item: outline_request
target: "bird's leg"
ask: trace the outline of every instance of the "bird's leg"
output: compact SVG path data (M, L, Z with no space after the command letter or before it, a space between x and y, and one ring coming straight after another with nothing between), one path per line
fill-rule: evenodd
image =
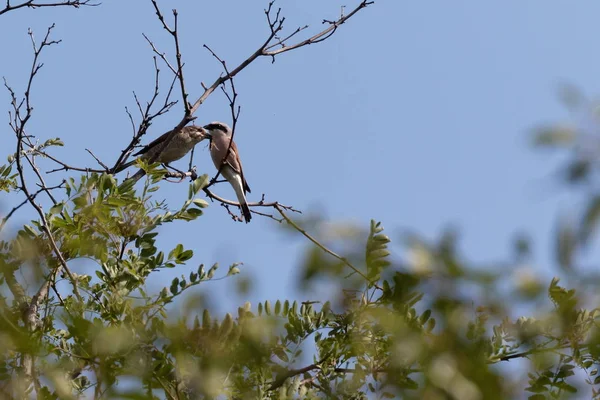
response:
M170 169L175 171L176 172L182 176L178 177L179 180L177 181L180 182L185 178L186 174L186 173L178 169L171 166L167 163L162 163L161 165L166 169ZM172 182L174 181L170 181L168 182Z
M190 173L190 177L192 182L198 178L195 167L194 167L189 171ZM186 173L178 169L173 167L168 164L163 164L164 167L169 168L181 174L182 174L183 178L186 174Z
M171 166L167 163L162 163L163 167L171 169L185 176L185 172L182 171L176 168Z
M190 176L191 180L190 180L191 182L196 180L198 177L197 172L196 174L196 169L194 166L190 171Z

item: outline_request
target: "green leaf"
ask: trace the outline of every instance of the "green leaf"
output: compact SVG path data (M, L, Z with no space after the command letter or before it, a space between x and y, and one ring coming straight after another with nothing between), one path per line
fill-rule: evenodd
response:
M558 223L556 238L556 258L560 266L566 270L570 270L572 266L574 253L577 245L576 233L572 225L565 218L561 218Z
M178 244L169 254L168 259L170 260L174 259L178 259L178 258L183 251L184 249L182 244Z
M84 207L88 204L87 199L85 195L82 195L77 197L72 200L74 205L75 205L75 209L83 208Z
M211 325L211 319L209 311L206 309L203 310L202 321L202 325L203 329L209 329Z
M194 198L193 203L200 208L205 208L209 206L209 203L206 201L202 199L195 199Z
M367 240L365 257L367 266L367 276L372 281L378 280L383 269L392 264L386 259L391 254L387 248L387 244L391 241L386 235L380 234L384 229L380 222L371 219L369 236Z
M193 220L203 215L203 211L201 209L195 208L190 208L186 210L186 214L190 217L190 220Z
M183 263L193 257L193 251L191 250L186 250L177 256L176 261L179 264Z
M43 148L51 146L57 146L61 147L64 146L64 142L59 138L58 137L56 138L52 138L45 141L41 146L41 148Z
M235 263L230 266L228 271L227 276L235 275L240 273L240 268L239 270L238 265L240 265L243 263Z
M196 194L202 189L208 185L209 181L209 177L207 174L203 174L195 180L194 181L191 186L192 186L192 190L194 195Z
M157 266L158 265L161 265L163 263L164 259L164 253L161 251L157 254L155 262Z
M29 236L34 238L38 236L38 232L32 228L32 227L28 225L24 225L23 227L26 233L28 233Z
M577 388L571 385L564 381L560 381L556 383L553 385L567 392L571 393L575 393L578 391Z
M579 236L583 243L587 243L591 236L597 228L598 223L600 219L600 196L596 196L588 202L583 218L580 229Z
M133 188L136 182L132 179L125 179L118 187L118 193L125 194L125 193L129 193Z
M233 328L234 324L232 316L230 313L227 313L220 327L219 332L221 337L227 337Z
M528 400L547 400L546 396L542 394L535 394L528 397Z
M179 278L175 277L177 278L174 278L170 287L170 291L172 295L176 295L178 293L179 289Z
M285 351L285 349L280 347L277 347L273 349L274 354L281 360L285 362L289 362L289 360L288 356Z
M216 271L219 267L218 263L215 263L209 270L206 276L207 276L207 279L212 279Z
M552 126L548 127L539 128L534 132L533 145L540 147L564 147L573 144L577 136L577 131L571 127Z

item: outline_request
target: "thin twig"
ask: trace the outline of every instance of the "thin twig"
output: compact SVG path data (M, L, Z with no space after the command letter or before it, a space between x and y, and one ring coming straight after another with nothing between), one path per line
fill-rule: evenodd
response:
M22 3L15 5L10 5L10 0L7 0L5 8L0 10L0 15L15 10L25 7L35 9L35 8L50 7L68 6L76 8L83 6L97 6L101 3L90 3L91 0L72 0L60 2L50 3L37 3L33 0L26 1Z
M25 158L40 180L41 191L46 192L54 202L56 201L51 194L34 162L23 149L24 140L28 141L30 147L36 148L25 133L26 126L32 115L33 108L31 102L31 90L34 78L43 66L38 60L41 53L44 48L61 42L49 39L54 25L49 27L45 36L38 47L32 31L28 31L32 44L34 56L23 99L18 104L14 91L10 88L5 79L5 84L11 96L11 103L13 108L9 124L15 133L17 141L15 155L15 162L20 183L20 189L25 195L27 201L36 211L40 219L41 230L47 237L52 251L58 260L58 264L50 274L37 292L32 298L23 315L25 323L29 331L33 331L37 328L39 315L38 314L39 305L46 296L56 274L63 269L69 277L76 297L82 302L82 298L77 287L77 282L68 267L63 255L58 247L50 228L44 211L41 206L36 203L35 199L39 192L31 193L26 183L24 166L22 160ZM37 389L38 385L34 365L34 356L30 354L24 354L22 362L23 368L27 377Z
M216 183L223 169L226 164L231 151L232 146L234 142L234 137L238 119L241 109L240 107L235 107L238 94L235 88L234 80L232 77L229 81L232 91L232 95L229 95L225 88L225 82L221 87L223 92L229 101L232 119L232 132L226 153L222 159L216 174L210 181L207 187L209 187ZM225 61L220 58L211 48L206 45L202 45L221 63L226 75L230 74Z
M88 149L85 149L98 163L101 166L107 171L109 170L109 167L102 162L102 161L98 159L92 151Z
M145 135L153 120L169 111L178 101L170 101L171 94L176 80L176 75L172 81L164 102L161 108L152 114L152 108L159 95L160 79L160 70L157 63L156 57L153 57L155 73L154 86L154 91L151 100L146 103L146 107L142 107L140 102L134 91L133 95L142 119L136 130L132 115L127 108L125 108L131 122L134 134L129 144L121 152L119 157L110 171L114 173L118 172L120 167L126 163L129 156L140 141L142 136Z
M7 222L12 216L12 215L31 200L28 198L26 198L16 206L12 208L10 212L4 217L0 223L0 232ZM66 181L63 180L59 185L51 187L47 187L42 185L36 192L31 195L33 201L40 193L45 192L50 195L49 191L55 189L62 188Z
M247 203L248 207L272 207L279 208L298 213L301 213L301 211L295 209L291 206L286 206L278 202L269 202L259 201L261 202ZM238 206L239 208L239 203L236 201L228 200L212 193L209 189L205 188L203 190L208 197L219 202L229 205L234 206Z
M331 21L323 20L323 23L327 23L331 25L326 29L301 42L288 46L283 46L284 42L298 32L296 32L277 44L282 45L280 49L271 51L267 51L264 55L274 56L301 47L321 42L333 35L339 26L343 24L360 10L374 3L374 1L369 1L363 0L353 11L346 15L341 15L339 19L335 21Z
M507 355L495 360L487 362L491 364L501 361L509 361L513 359L522 358L527 358L532 355L537 354L562 350L570 348L570 346L566 345L559 345L554 347L548 348L534 348L523 352L512 354Z
M286 215L284 211L278 204L272 206L280 213L280 215L284 218L286 222L308 239L314 244L322 250L340 261L346 265L372 285L376 288L382 291L382 288L374 281L370 280L367 276L351 263L346 258L339 255L328 248L322 244L294 222L293 220Z
M300 28L283 39L279 38L278 34L283 28L284 17L280 16L281 11L280 7L273 16L273 0L265 11L266 17L270 32L267 38L257 50L235 68L216 79L211 86L207 87L203 84L204 93L190 106L187 100L188 95L185 86L179 41L177 32L178 16L177 11L173 10L175 24L174 28L170 28L158 6L157 0L151 0L156 14L164 29L174 38L176 51L177 68L173 67L168 61L165 55L159 51L149 39L145 36L155 53L163 59L177 78L180 84L185 111L184 116L181 120L172 130L164 142L168 143L178 131L196 118L192 116L197 110L216 89L228 81L230 81L240 72L259 57L268 56L274 59L275 55L311 44L320 42L331 36L337 28L362 9L374 2L364 0L350 13L346 16L342 15L337 21L329 22L331 26L310 38L298 43L285 47L286 42L305 28ZM283 47L276 50L269 50L275 46ZM277 39L277 43L272 43L273 39ZM155 160L149 160L150 164ZM190 159L190 167L192 162Z
M43 151L35 150L36 153L40 155L48 158L61 166L60 168L53 169L45 172L48 174L60 171L67 171L71 170L76 171L90 173L101 173L108 172L105 170L95 169L91 168L87 168L75 167L70 165L63 162Z

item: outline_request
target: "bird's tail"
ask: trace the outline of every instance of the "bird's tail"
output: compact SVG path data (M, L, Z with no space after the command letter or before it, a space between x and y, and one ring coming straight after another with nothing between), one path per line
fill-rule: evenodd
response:
M251 218L251 213L246 200L243 190L238 190L242 188L241 187L234 187L239 204L246 223L250 222Z
M146 173L143 169L139 169L134 175L126 179L127 181L132 180L133 180L134 184L136 182L146 174Z
M227 178L231 178L227 180L229 180L233 187L241 209L246 223L250 222L251 218L251 213L246 200L243 186L241 178L239 175L232 176L228 173L222 173Z
M120 172L126 169L132 165L135 164L136 160L133 160L121 165L117 168L116 168L114 172L115 174Z
M240 203L240 204L244 218L246 223L250 222L251 218L251 213L249 208L246 202L242 203Z

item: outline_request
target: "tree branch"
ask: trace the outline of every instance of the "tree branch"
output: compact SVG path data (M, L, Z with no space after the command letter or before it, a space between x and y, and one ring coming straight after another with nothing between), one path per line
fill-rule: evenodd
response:
M280 214L286 222L308 239L314 244L322 250L340 261L346 265L363 278L370 284L377 289L382 290L382 288L375 282L371 280L362 272L345 258L339 255L328 248L321 243L309 234L286 215L282 208L277 204L272 205Z
M10 0L6 0L6 5L4 9L0 9L0 15L15 10L25 7L35 9L35 8L67 6L71 7L78 8L82 6L91 6L91 7L100 5L100 3L91 3L91 0L72 0L60 2L50 3L46 3L36 2L33 0L26 1L22 3L14 5L10 5Z
M146 108L142 107L134 91L133 93L142 119L136 131L135 124L129 111L126 107L126 111L129 116L134 132L131 141L121 153L114 165L110 170L111 174L119 171L119 167L126 163L129 156L140 141L142 136L146 134L154 119L168 112L178 102L170 100L173 88L177 79L177 75L175 75L171 83L163 104L156 112L152 113L152 108L159 95L160 79L160 70L157 63L156 57L153 58L155 71L154 90L153 95L150 101L146 103ZM162 55L155 50L160 57ZM150 40L144 35L148 41ZM150 42L154 49L152 42Z
M310 38L303 41L277 50L269 51L268 49L278 45L284 46L285 42L306 28L299 28L294 32L283 39L279 39L276 43L271 43L283 28L284 17L280 16L281 10L279 8L273 17L273 7L274 1L270 2L265 12L270 32L267 38L257 50L235 68L217 79L208 87L202 85L205 92L189 107L183 78L181 57L176 29L169 28L159 8L156 0L151 0L157 16L163 27L174 38L176 47L176 55L178 66L176 75L180 81L185 110L184 118L173 128L171 135L166 139L167 143L171 140L174 134L194 119L193 115L197 110L216 89L226 82L232 80L235 76L258 58L264 56L274 57L279 54L311 44L323 41L329 37L344 23L362 9L374 3L374 1L361 1L357 7L346 16L341 16L337 21L323 21L329 23L329 27ZM173 10L174 16L177 23L177 11ZM164 54L154 51L164 59ZM172 71L175 69L167 62Z
M227 160L231 151L232 146L234 142L234 137L238 119L241 110L239 106L236 111L235 103L238 95L235 88L234 80L232 77L229 81L232 91L232 95L229 95L225 88L225 82L221 87L223 92L229 101L232 119L232 133L227 150L223 158L215 176L210 181L207 187L209 187L216 183L222 171L223 167L227 164ZM206 45L202 45L221 63L226 75L230 74L225 61L220 58L213 50Z
M48 193L51 199L55 202L38 169L23 150L23 144L26 137L25 128L32 115L33 108L31 104L31 90L34 77L44 64L38 64L39 56L44 47L59 43L60 41L49 40L54 24L48 28L44 38L38 48L31 30L28 32L31 39L34 52L34 57L28 81L23 100L17 104L15 93L5 81L5 85L11 94L11 102L14 114L11 120L10 125L15 133L17 140L15 158L20 184L20 189L25 195L27 200L40 216L42 230L48 237L51 248L58 260L59 265L51 275L56 275L61 269L66 272L73 286L75 295L81 300L76 281L69 269L63 256L58 247L50 229L43 209L34 201L39 192L30 193L26 182L22 159L26 159L40 180L41 191ZM33 298L25 315L26 322L31 330L34 326L39 302L46 296L51 280L50 276ZM22 111L23 106L25 110L23 115Z

